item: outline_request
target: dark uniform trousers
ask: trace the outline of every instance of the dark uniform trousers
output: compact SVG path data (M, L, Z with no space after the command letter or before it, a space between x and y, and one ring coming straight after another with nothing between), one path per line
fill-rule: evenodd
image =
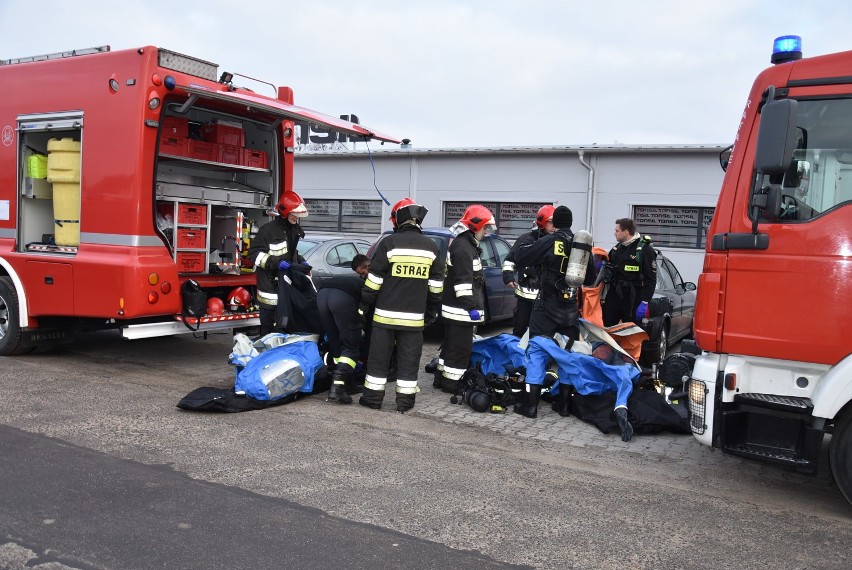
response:
M358 313L358 301L345 291L329 287L318 290L317 299L319 314L323 329L328 337L330 354L335 358L335 363L339 359L344 359L337 365L344 364L354 369L354 365L360 358L360 348L362 341L362 335L361 320Z
M579 330L577 325L579 317L578 305L576 301L569 301L561 298L561 293L550 291L543 287L540 296L535 302L530 319L530 338L537 336L543 336L551 338L557 333L563 334L575 340L579 339Z
M470 365L473 337L473 326L469 324L457 324L445 319L444 324L444 336L439 361L442 366L443 379L442 384L443 391L454 393L462 376Z
M602 305L602 309L604 325L608 327L618 324L620 322L634 322L636 311L640 302L640 293L641 285L639 281L630 281L622 280L609 284L606 296Z
M408 331L377 326L373 323L369 353L367 364L368 390L364 391L363 399L372 404L381 404L384 396L384 390L393 355L395 349L397 353L397 370L396 375L398 379L408 381L416 381L419 374L419 367L423 345L423 330Z
M513 330L512 334L520 338L525 334L530 325L530 321L535 302L534 300L516 296L516 305L513 314Z

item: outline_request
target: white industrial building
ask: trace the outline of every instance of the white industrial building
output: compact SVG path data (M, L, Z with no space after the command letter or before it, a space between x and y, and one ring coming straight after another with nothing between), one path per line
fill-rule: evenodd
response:
M727 145L613 145L436 149L389 148L373 145L370 150L302 151L296 155L294 189L306 200L311 214L303 223L307 232L340 232L375 236L389 228L389 210L379 193L392 204L408 195L430 211L423 226L450 226L469 204L480 203L489 207L497 218L498 232L513 241L516 236L530 228L537 209L547 203L569 206L574 215L573 230L586 229L591 232L597 245L608 249L614 245L613 229L616 218L632 217L641 233L650 235L656 245L676 264L685 280L696 281L702 266L707 225L712 217L724 173L720 166L719 155Z

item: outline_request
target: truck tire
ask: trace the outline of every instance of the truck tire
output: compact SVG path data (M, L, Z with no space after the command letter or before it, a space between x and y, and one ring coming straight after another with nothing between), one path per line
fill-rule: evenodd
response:
M22 333L19 321L19 304L16 290L10 278L3 275L0 279L0 356L9 356L23 354L27 348L22 341Z
M852 505L852 409L847 409L836 425L831 440L829 448L829 458L832 473L836 484L848 502Z

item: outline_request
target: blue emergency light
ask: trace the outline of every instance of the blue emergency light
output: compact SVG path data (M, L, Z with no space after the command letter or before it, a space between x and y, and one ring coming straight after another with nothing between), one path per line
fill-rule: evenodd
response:
M773 45L773 52L771 58L771 64L778 64L798 60L802 58L802 40L800 36L794 35L787 35L776 38Z

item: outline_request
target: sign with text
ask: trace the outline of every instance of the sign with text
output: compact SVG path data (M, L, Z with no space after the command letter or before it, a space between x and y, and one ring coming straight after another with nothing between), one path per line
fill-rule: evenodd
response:
M342 202L342 215L367 216L382 216L382 202L378 200L373 201L359 200L346 200Z

